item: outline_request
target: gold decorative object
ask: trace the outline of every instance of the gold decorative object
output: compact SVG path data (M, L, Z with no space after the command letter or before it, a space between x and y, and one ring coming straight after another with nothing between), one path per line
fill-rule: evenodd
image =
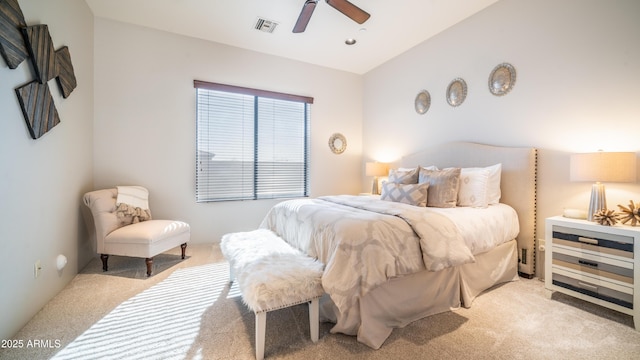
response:
M602 209L593 214L593 221L605 226L611 226L615 225L620 218L620 215L613 210Z
M633 200L630 200L629 206L628 208L621 205L617 205L622 213L620 215L620 219L622 224L626 224L627 222L631 222L630 225L632 226L636 226L636 224L640 222L640 214L639 212L640 208L640 204L634 204Z
M334 133L329 139L329 146L331 150L334 154L341 154L346 150L347 142L345 136L339 133Z

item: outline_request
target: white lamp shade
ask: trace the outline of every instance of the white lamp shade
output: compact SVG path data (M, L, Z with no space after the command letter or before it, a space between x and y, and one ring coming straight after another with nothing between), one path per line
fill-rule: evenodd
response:
M634 182L636 179L636 155L632 152L598 152L594 153L572 154L570 160L570 181L582 181L597 182L592 185L592 190L587 218L590 222L594 220L594 214L601 210L607 209L606 202L605 188L601 182Z
M595 153L588 153L572 154L570 158L570 181L607 182L636 182L636 154L632 152L597 152Z
M374 176L372 187L372 194L377 195L379 194L378 180L378 176L383 176L387 175L388 171L388 164L384 163L372 162L367 162L365 165L365 172L366 176Z
M387 175L388 169L388 164L384 163L374 162L367 162L365 168L365 169L366 176L374 176L374 177Z

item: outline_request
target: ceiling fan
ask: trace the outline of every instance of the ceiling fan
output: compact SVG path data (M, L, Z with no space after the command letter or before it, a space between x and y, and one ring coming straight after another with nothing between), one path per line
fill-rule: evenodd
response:
M359 24L363 23L370 18L370 14L346 0L325 0L328 4L348 17ZM301 12L293 29L293 33L299 33L304 32L315 9L318 0L306 0Z

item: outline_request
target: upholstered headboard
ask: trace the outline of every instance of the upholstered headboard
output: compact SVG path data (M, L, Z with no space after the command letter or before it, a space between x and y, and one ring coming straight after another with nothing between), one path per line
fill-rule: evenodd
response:
M523 275L531 277L535 274L536 206L537 149L522 147L504 147L466 142L453 142L431 148L403 157L398 165L403 167L426 166L435 165L440 168L453 167L483 167L501 163L502 167L501 182L501 202L512 206L518 214L520 226L520 232L517 238L520 262L518 271Z

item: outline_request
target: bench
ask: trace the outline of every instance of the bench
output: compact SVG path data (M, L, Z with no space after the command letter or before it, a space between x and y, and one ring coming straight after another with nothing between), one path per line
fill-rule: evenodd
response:
M228 260L230 267L230 282L236 280L244 303L254 312L256 321L255 328L256 358L260 360L264 358L264 350L267 312L277 310L304 303L309 303L310 336L314 343L318 341L319 327L319 299L324 293L321 282L324 265L318 261L293 248L282 239L272 232L265 229L253 230L255 231L231 233L223 236L220 245L224 257Z

